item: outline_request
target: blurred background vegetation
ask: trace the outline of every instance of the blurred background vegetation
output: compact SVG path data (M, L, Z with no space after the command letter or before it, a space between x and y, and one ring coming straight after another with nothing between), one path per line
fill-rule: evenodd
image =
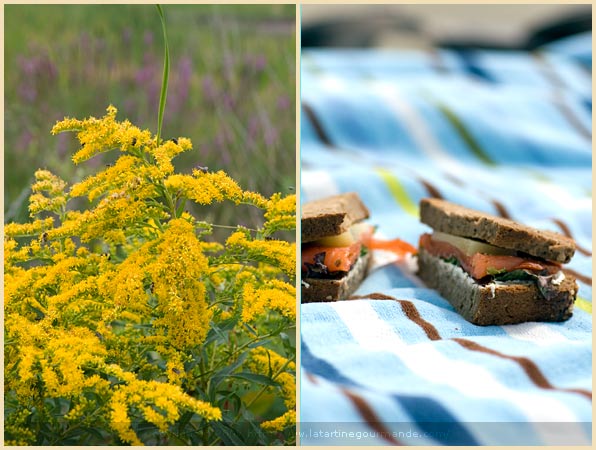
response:
M36 168L47 168L70 182L75 182L118 157L117 152L101 155L75 167L69 159L78 147L72 134L49 135L53 124L66 116L79 118L103 116L109 103L117 107L119 121L127 118L139 127L156 132L157 114L163 67L163 38L158 14L154 5L5 5L5 90L4 205L5 221L26 221L29 189ZM224 170L245 188L268 196L275 192L293 193L296 185L295 130L295 5L165 5L165 12L170 52L170 80L162 134L164 138L183 136L191 138L195 149L175 159L178 171L188 172L195 166L206 166L211 170ZM246 207L246 215L238 218L238 208L229 209L224 206L215 208L196 207L194 213L202 219L224 224L253 226L260 221L260 214Z

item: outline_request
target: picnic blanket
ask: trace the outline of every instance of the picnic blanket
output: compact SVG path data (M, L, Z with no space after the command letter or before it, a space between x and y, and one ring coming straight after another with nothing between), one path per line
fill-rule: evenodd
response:
M572 318L562 323L535 323L481 327L464 321L436 291L426 288L415 275L415 259L397 262L376 251L374 268L356 292L360 300L302 304L300 314L301 350L300 439L301 445L591 445L592 404L591 247L592 214L591 129L591 37L533 52L462 50L409 51L316 49L303 51L301 67L301 202L349 191L357 191L371 211L370 222L378 226L377 236L402 239L416 246L420 235L430 229L419 222L418 205L420 198L435 197L574 237L579 247L568 268L576 274L580 289Z

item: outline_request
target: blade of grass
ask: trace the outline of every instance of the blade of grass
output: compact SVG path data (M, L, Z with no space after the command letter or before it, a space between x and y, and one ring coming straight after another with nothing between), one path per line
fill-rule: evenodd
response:
M164 39L164 45L165 49L164 58L164 67L158 114L157 140L157 144L159 146L163 119L163 115L165 108L169 75L170 58L165 19L163 11L160 5L156 5L161 20Z

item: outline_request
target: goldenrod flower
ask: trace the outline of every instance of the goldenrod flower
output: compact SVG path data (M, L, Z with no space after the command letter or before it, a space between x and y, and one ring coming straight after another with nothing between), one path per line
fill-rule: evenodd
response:
M155 321L154 325L164 330L170 338L171 345L179 349L199 345L205 338L208 330L212 312L208 307L206 299L206 288L202 279L207 270L208 262L202 251L202 247L195 234L192 224L183 219L176 219L171 221L168 227L156 248L157 254L156 259L146 266L145 270L150 276L153 283L153 292L158 301L157 312L159 316Z
M27 236L38 235L47 230L49 230L53 227L54 221L53 217L49 217L44 219L38 219L30 223L19 224L15 223L9 223L4 226L4 233L5 237L10 237Z
M107 109L107 114L102 118L98 119L94 117L82 120L67 118L56 124L52 129L52 134L57 134L66 131L77 131L77 137L83 147L72 157L73 162L76 164L89 159L99 153L116 148L121 148L124 152L138 147L151 145L151 135L149 131L142 131L127 121L119 122L115 120L117 112L116 108L110 105Z
M283 431L285 428L296 425L296 410L289 410L282 415L272 420L261 423L262 428L268 431Z
M280 280L273 279L265 283L262 287L256 288L250 283L245 284L243 291L243 301L242 320L246 322L250 322L258 316L263 314L268 310L273 310L277 311L284 316L292 320L296 319L296 291L294 286Z
M156 381L149 381L139 380L116 367L112 367L113 375L122 378L125 384L118 386L112 397L111 404L111 423L113 427L123 441L135 445L142 444L132 429L130 411L134 408L139 408L145 420L154 424L163 432L180 417L180 411L192 411L207 420L214 421L221 420L221 411L207 403L193 398L186 394L177 386Z
M29 429L43 419L50 430L59 422L62 434L69 424L95 424L127 444L143 445L141 434L137 434L139 423L151 423L160 433L188 433L177 426L184 413L195 413L207 421L222 420L222 411L202 398L214 373L233 364L242 364L242 369L270 376L280 384L273 388L283 397L287 410L282 416L262 424L265 430L281 430L295 422L295 364L263 346L254 348L245 362L236 351L255 338L252 327L266 334L274 321L285 323L296 318L295 298L296 244L268 238L277 230L295 228L296 196L273 195L269 198L243 190L225 173L196 170L190 175L176 174L171 159L193 147L190 140L182 137L160 142L148 131L116 119L117 109L110 105L104 118L66 119L56 124L51 132L75 131L82 147L72 157L77 164L101 152L118 149L122 152L115 162L67 189L67 183L47 170L37 170L29 203L31 215L52 213L52 217L32 219L28 224L6 224L4 242L5 393L10 400L5 405L5 443L31 445L44 438ZM203 205L227 201L233 205L247 204L262 210L265 224L257 230L237 229L223 245L207 237L216 225L198 220L179 207L187 199ZM58 418L48 406L57 398L64 405ZM85 197L90 201L85 209L76 208L87 201L70 202L74 197Z
M232 250L237 249L246 251L249 258L257 258L257 260L263 260L273 265L277 266L292 279L295 277L296 267L296 247L294 243L278 240L251 240L244 231L237 231L227 239L226 243Z
M265 214L266 223L264 224L264 228L270 232L276 231L281 229L288 230L294 229L296 226L296 195L290 195L286 197L282 197L278 192L271 197L267 204L267 210Z
M227 199L238 203L242 195L242 191L234 180L222 171L205 173L200 171L194 171L192 176L176 174L168 177L165 181L165 186L173 192L177 191L192 200L200 204L206 205L215 202L222 202Z

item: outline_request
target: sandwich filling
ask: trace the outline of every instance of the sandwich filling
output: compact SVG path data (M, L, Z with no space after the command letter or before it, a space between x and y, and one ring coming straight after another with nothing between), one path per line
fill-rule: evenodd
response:
M564 277L560 263L540 259L513 250L497 247L483 242L435 231L431 234L425 233L420 238L419 246L431 255L461 267L468 275L481 284L493 282L535 282L545 298L549 298Z
M364 223L355 223L348 231L336 236L325 237L313 242L302 245L302 271L307 278L340 278L350 271L360 256L366 253L370 244L374 230L374 226Z

